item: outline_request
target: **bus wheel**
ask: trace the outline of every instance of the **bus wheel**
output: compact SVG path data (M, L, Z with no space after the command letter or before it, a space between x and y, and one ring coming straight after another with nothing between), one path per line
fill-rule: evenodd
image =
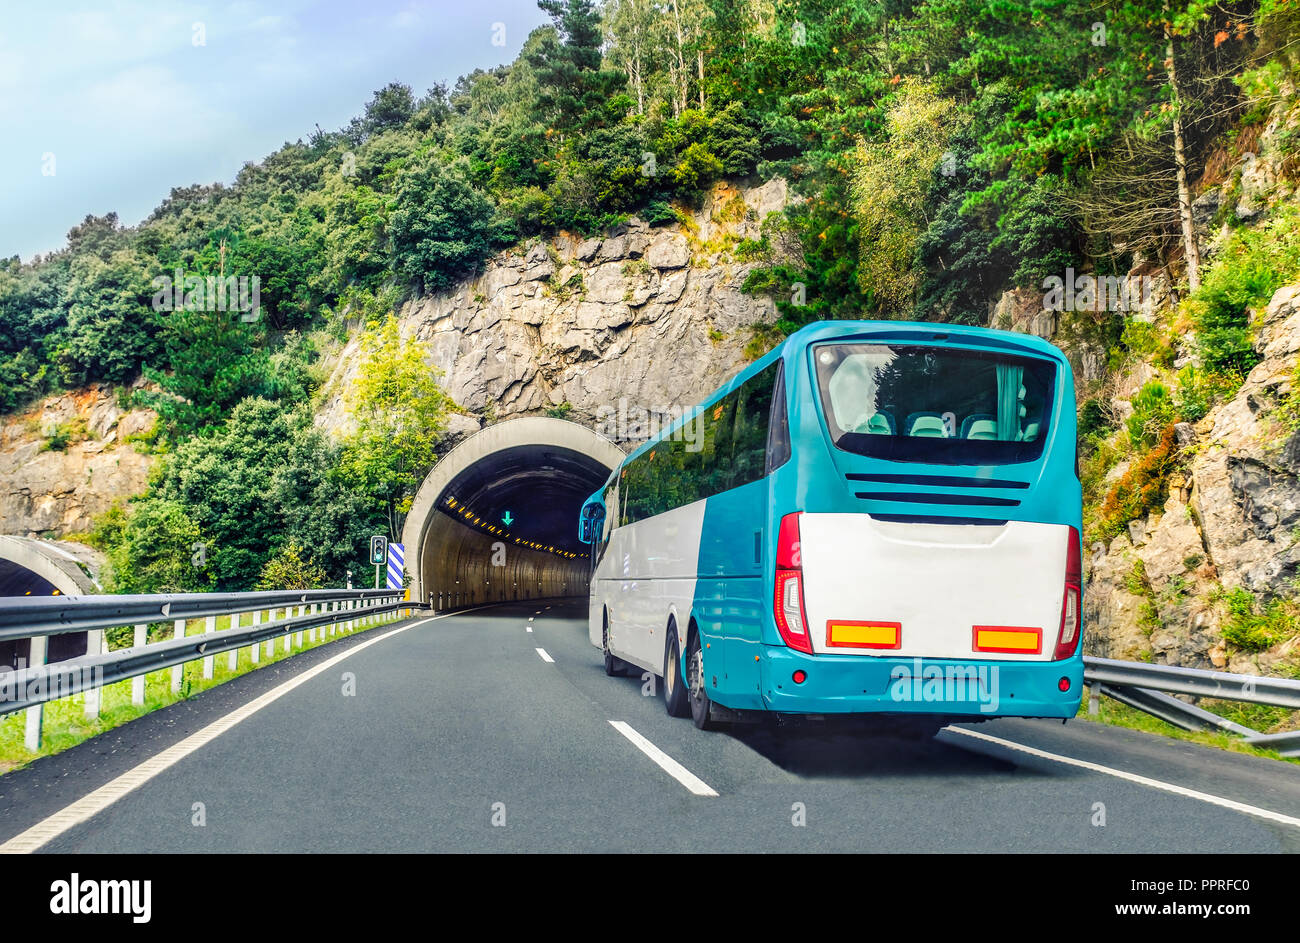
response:
M668 630L669 636L663 670L664 700L667 713L674 717L685 717L691 712L688 688L681 676L679 643L675 624L670 624Z
M687 658L687 676L689 683L689 693L690 711L694 725L701 730L715 730L718 724L710 719L711 703L706 691L702 655L698 633L692 635L688 643Z
M611 654L608 641L607 617L602 632L604 670L607 676L615 677L624 675L626 666L624 662Z

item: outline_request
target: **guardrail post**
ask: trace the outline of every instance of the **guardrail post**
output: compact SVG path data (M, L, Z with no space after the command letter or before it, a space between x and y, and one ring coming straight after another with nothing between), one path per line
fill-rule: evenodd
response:
M317 627L313 626L309 630L308 635L309 641L313 644L317 641ZM318 613L318 604L313 603L309 609L309 613L314 616Z
M145 702L146 682L146 675L142 674L132 678L132 704L141 707ZM138 624L134 626L133 647L141 647L147 644L148 624Z
M231 673L236 672L238 668L238 659L239 649L231 649L228 655L228 668ZM242 613L233 613L230 617L230 621L228 627L232 629L242 627Z
M184 664L172 666L171 685L171 692L174 694L180 694L183 678ZM177 619L174 621L173 638L183 638L186 634L186 619Z
M205 655L203 659L203 664L202 671L204 679L212 679L214 674L214 657L211 655ZM216 616L209 616L205 618L204 635L216 632Z
M267 638L265 645L265 654L268 659L272 658L274 654L274 650L275 638ZM268 609L268 622L275 622L276 609Z
M88 719L97 719L100 713L102 697L102 688L90 688L84 691L84 716ZM87 655L103 654L105 641L103 630L92 630L87 632Z
M282 651L286 654L290 652L292 641L292 632L286 632L283 637ZM290 616L292 609L291 607L285 607L284 612L284 618L287 620Z
M26 709L25 724L25 748L32 752L38 752L41 748L44 704L38 704ZM47 640L46 636L35 636L30 639L29 656L29 667L33 668L46 663Z
M250 648L250 658L252 664L257 664L259 660L261 646L257 641ZM254 610L252 613L252 620L251 625L254 627L261 625L261 610Z
M1095 716L1099 714L1100 702L1100 692L1101 684L1094 682L1089 685L1089 693L1088 715Z
M297 648L301 649L303 646L303 631L299 630L296 634L296 638L295 643ZM305 606L301 605L297 607L297 616L300 618L305 615L306 610Z

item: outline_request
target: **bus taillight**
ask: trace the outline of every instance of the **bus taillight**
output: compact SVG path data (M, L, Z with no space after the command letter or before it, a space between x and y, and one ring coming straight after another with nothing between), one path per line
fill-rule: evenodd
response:
M1081 572L1080 536L1078 530L1070 526L1068 538L1067 560L1060 630L1053 660L1059 660L1072 657L1077 649L1080 633L1081 616L1080 612Z
M774 604L774 617L779 632L784 642L790 647L809 654L813 653L803 603L801 561L799 538L799 511L783 517L779 528L776 557Z

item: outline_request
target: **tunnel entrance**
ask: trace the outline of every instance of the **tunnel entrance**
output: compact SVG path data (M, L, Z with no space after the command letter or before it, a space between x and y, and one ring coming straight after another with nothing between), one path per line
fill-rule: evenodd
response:
M519 599L532 599L586 594L589 569L588 548L577 541L577 516L583 500L600 487L625 454L614 443L582 425L547 417L527 417L494 424L467 438L437 463L418 492L402 534L412 581L410 598L428 601L440 609Z
M0 537L0 597L17 597L85 594L98 592L99 588L83 563L97 554L89 548L64 542L6 535ZM90 642L98 642L98 632L92 641L84 631L48 636L45 657L46 662L56 662L87 654ZM0 672L21 668L30 664L31 639L12 639L0 642Z

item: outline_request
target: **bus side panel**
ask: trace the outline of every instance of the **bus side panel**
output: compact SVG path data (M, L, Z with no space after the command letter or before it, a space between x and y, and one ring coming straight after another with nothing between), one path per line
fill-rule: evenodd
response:
M697 594L698 554L706 502L700 501L617 529L612 533L610 546L597 573L597 590L610 613L610 647L614 655L655 674L661 674L667 642L666 627L675 613L683 620ZM600 609L593 605L594 616L599 619ZM599 641L599 626L594 637Z
M769 482L765 478L706 499L694 610L704 646L705 681L710 699L731 708L762 708L758 656L761 648L763 620L768 607L763 565Z

